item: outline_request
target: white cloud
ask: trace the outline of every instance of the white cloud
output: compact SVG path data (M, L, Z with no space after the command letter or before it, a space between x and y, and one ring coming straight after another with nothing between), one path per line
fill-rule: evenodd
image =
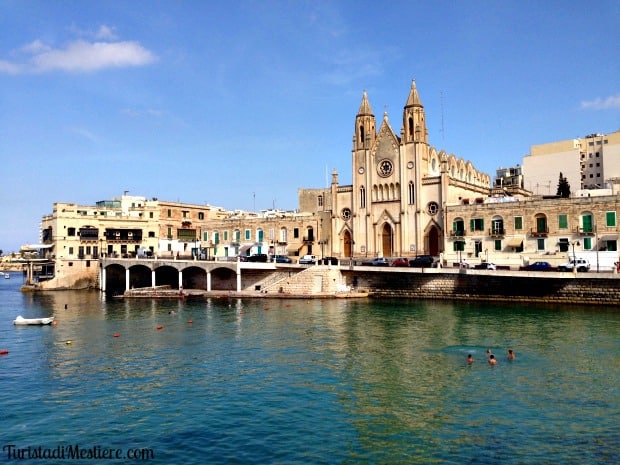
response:
M118 68L148 65L157 60L156 56L137 42L133 41L109 42L89 42L80 40L69 43L65 48L55 49L37 40L23 47L19 50L32 56L23 63L0 60L0 73L10 74L27 73L38 73L59 70L69 72L92 72L110 68ZM111 30L103 25L103 34L109 34Z
M590 101L585 101L581 102L581 108L586 109L600 110L616 108L620 108L620 94L616 94L618 95L610 96L604 99L600 98Z
M114 28L109 27L106 25L101 25L98 30L95 34L95 38L97 39L106 40L116 40L117 38L116 34L114 32Z

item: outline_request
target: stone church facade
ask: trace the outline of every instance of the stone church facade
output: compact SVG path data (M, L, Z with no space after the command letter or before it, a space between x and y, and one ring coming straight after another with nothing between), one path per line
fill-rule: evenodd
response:
M413 81L402 114L402 125L398 134L394 131L385 112L378 128L366 91L363 94L361 104L355 118L351 157L352 185L339 185L338 173L333 172L330 189L299 189L299 206L302 211L312 211L319 219L319 229L322 254L340 257L409 257L426 254L437 256L442 253L446 238L450 233L445 213L447 204L461 203L462 199L472 199L488 196L491 182L490 176L475 169L472 163L429 145L425 113L416 86Z

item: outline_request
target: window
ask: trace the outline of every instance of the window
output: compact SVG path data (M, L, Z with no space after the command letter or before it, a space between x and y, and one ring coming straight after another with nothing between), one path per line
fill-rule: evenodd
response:
M168 209L167 212L167 217L170 218L172 217L172 213L171 209Z
M319 195L318 198L318 207L323 207L323 195Z
M590 237L584 237L583 240L583 249L586 250L591 250L592 248L592 238Z
M286 228L282 228L280 231L280 242L286 243L287 241L288 233Z
M484 220L481 218L474 218L470 220L470 229L472 232L479 231L484 231Z
M204 212L199 212L198 215L198 219L200 220L204 220Z
M148 237L151 238L157 237L155 235L155 232L153 231L149 231L148 233Z
M346 221L350 219L351 215L351 210L348 208L343 208L341 212L341 218Z
M215 231L213 234L214 238L213 240L214 244L219 244L219 232Z
M454 236L461 237L465 235L465 224L463 219L456 219L453 223L453 231L452 233Z
M152 218L150 219L154 218L154 216L153 212L149 212L149 218Z
M502 249L502 241L499 239L498 239L494 241L494 250L497 251L501 251Z
M262 229L258 229L256 235L257 233L257 241L259 242L263 242L264 240L264 231Z
M439 209L439 206L436 201L435 203L433 200L433 202L429 202L429 203L427 206L427 210L428 214L432 216L436 215Z
M610 211L606 212L606 226L609 227L615 227L616 225L616 212L614 211Z
M73 255L74 252L73 249L74 251L73 247L69 247L69 252L68 250L69 255Z
M245 240L250 240L251 236L251 231L250 229L246 229L245 232Z
M523 217L514 217L514 226L515 230L522 230L523 228Z
M67 235L71 237L76 235L76 228L72 227L69 227L67 230Z
M453 246L453 251L464 251L465 249L465 242L463 241L454 241Z
M293 231L293 236L295 239L299 238L299 228L294 228Z
M544 251L545 249L545 239L541 238L537 239L537 250L540 251Z
M228 241L228 231L224 231L223 234L223 239L224 241Z
M567 238L560 238L558 242L559 250L561 252L567 252L569 249L569 239Z
M414 193L415 195L415 191L413 182L410 181L408 185L408 203L411 205L413 205L415 200Z
M360 208L365 208L366 206L366 196L365 187L363 186L361 186L360 191Z
M565 214L561 214L559 215L558 216L558 225L559 229L567 229L568 227L568 222L567 215Z
M203 232L203 239L204 241L208 241L208 237L209 235L207 231Z
M617 251L617 241L615 240L607 240L606 242L605 240L606 246L606 250L609 251Z
M172 229L173 228L169 227L167 229L167 237L168 239L172 239Z

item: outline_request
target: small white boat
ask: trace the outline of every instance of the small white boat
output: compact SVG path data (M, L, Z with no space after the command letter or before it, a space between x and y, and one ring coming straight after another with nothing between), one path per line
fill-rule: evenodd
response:
M13 321L14 325L46 325L50 324L54 321L54 317L25 319L21 316L19 316Z

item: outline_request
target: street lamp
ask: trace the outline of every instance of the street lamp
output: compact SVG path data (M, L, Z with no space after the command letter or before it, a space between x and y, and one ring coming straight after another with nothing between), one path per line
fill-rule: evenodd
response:
M578 241L572 241L571 243L573 254L574 268L576 268L576 258L575 249L575 245L580 246L580 242Z

